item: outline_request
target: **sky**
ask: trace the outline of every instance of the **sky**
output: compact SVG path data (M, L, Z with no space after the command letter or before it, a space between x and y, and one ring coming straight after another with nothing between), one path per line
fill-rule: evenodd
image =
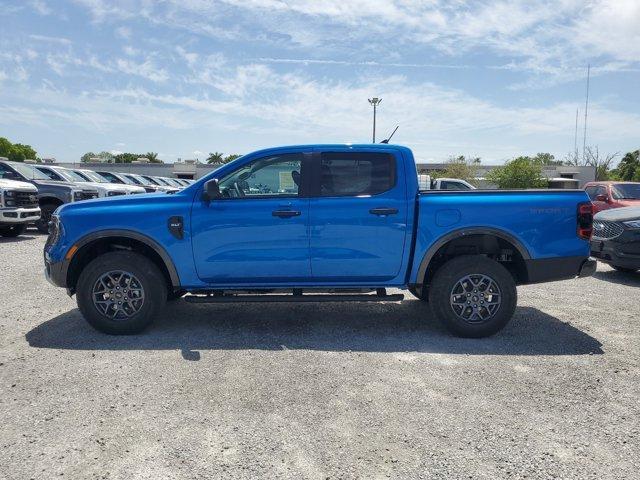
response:
M587 64L591 64L587 145L598 146L601 153L625 152L640 148L640 0L421 0L155 0L0 0L0 134L11 141L31 144L41 157L54 157L59 161L77 161L85 151L156 152L166 162L189 158L205 159L209 152L244 153L269 146L317 143L370 143L373 112L367 98L382 97L377 119L378 142L399 125L393 143L410 146L420 161L443 161L453 155L479 156L487 164L501 163L518 155L549 152L561 159L574 149L576 112L578 108L578 147L582 148Z

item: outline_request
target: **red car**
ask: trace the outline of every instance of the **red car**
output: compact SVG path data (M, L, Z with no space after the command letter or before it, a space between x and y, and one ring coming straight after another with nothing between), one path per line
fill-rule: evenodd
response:
M590 182L585 185L585 190L592 202L594 209L594 214L600 211L615 208L636 206L640 206L640 182L600 181L602 182Z

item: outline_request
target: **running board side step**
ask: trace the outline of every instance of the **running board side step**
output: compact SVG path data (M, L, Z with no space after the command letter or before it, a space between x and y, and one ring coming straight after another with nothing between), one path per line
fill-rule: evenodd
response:
M404 294L381 295L373 294L346 295L336 294L304 294L296 295L288 294L242 295L193 295L189 294L183 297L185 301L193 303L240 303L244 302L251 303L278 303L289 302L293 303L328 302L398 302L404 299Z

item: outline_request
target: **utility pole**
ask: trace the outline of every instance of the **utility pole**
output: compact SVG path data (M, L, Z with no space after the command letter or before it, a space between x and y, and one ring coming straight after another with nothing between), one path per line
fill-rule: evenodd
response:
M377 106L381 103L382 99L383 98L373 97L375 98L368 99L369 103L373 106L373 143L375 143L376 121L376 116Z
M575 126L574 143L574 150L575 160L577 164L578 158L578 148L577 144L578 126L578 122L579 110L577 107L576 112Z
M587 124L588 106L589 96L589 92L590 70L590 64L588 64L587 78L586 91L585 110L584 123L583 146L583 162L587 163L586 162L586 146Z

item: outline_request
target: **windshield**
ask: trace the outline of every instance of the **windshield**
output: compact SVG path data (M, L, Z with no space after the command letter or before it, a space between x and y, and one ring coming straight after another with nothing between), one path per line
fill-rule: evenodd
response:
M140 175L141 179L148 181L147 185L154 185L158 186L163 185L158 179L147 176L141 176Z
M141 176L134 174L126 174L128 175L123 175L123 176L128 178L139 185L143 185L152 186L155 185L152 183L147 179Z
M54 169L55 172L60 174L65 180L72 182L86 182L86 180L82 177L73 171L72 170L62 169Z
M96 173L92 171L76 171L77 174L88 180L86 181L90 181L98 183L109 183L108 180Z
M640 200L640 183L629 183L625 184L620 184L612 185L612 195L614 199L627 199Z
M48 176L36 169L35 167L21 163L11 163L10 166L12 168L20 174L27 179L44 180L51 180Z

